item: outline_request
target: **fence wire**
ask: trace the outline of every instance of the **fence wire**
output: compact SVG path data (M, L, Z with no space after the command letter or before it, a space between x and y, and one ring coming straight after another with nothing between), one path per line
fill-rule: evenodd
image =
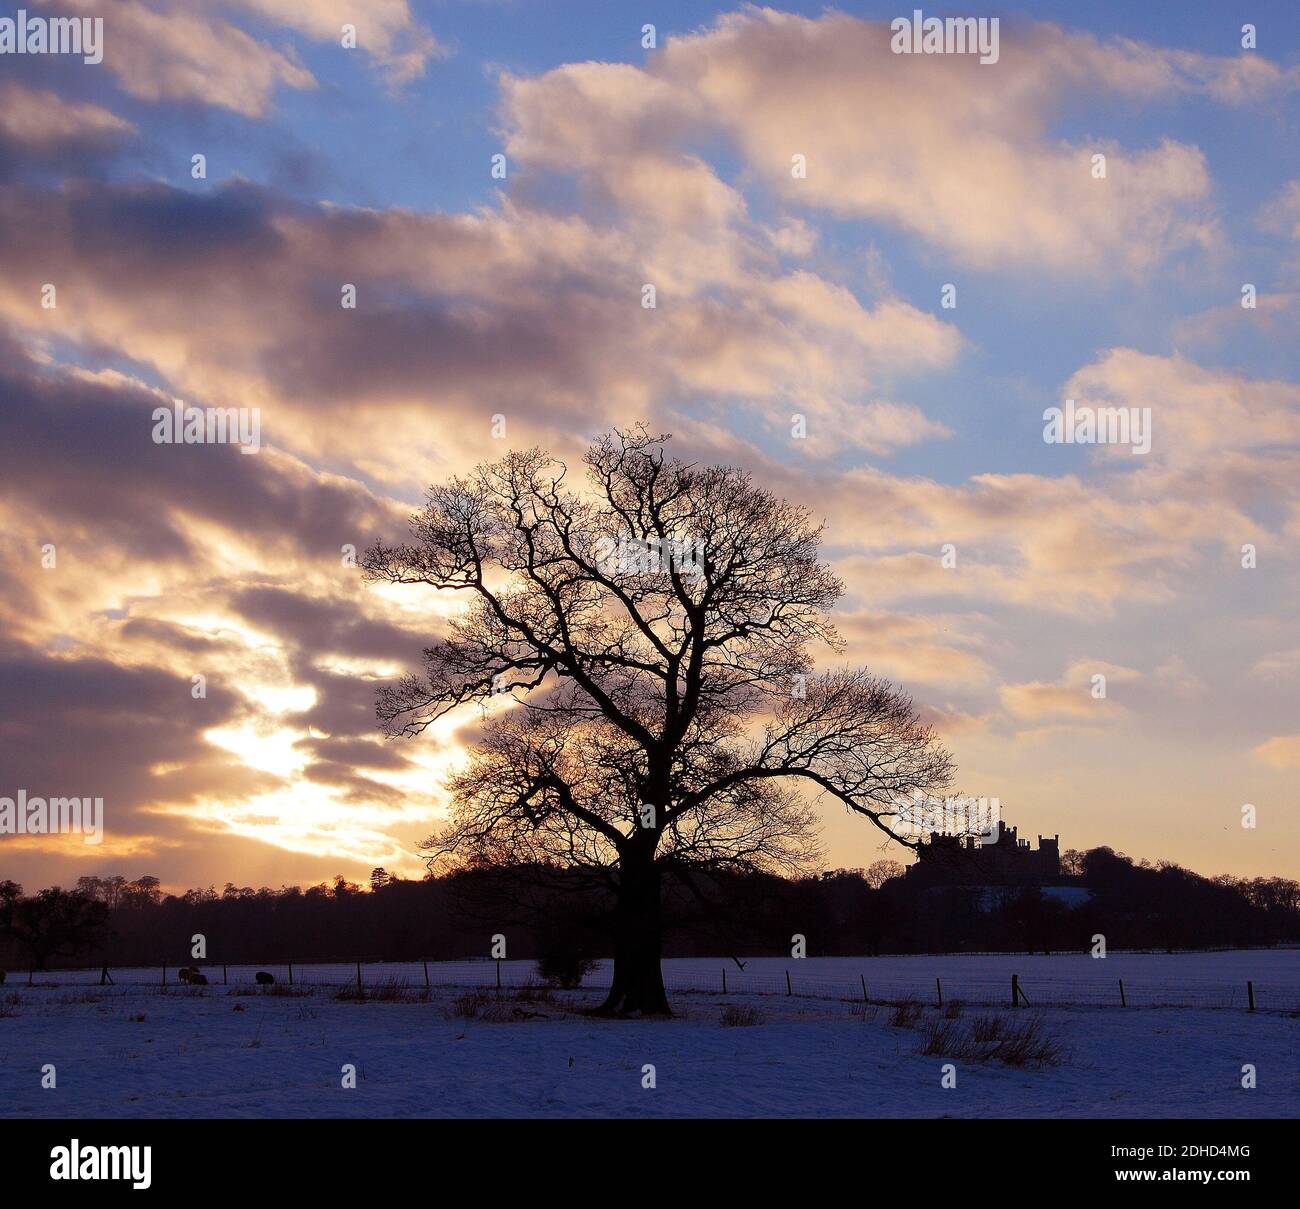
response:
M697 960L688 971L664 967L665 988L679 994L773 995L892 1004L910 1001L932 1004L1012 1005L1012 984L1010 975L967 971L873 977L869 963L854 977L805 974L794 961L783 969L751 970L720 964L711 972ZM298 964L286 961L232 965L197 963L210 986L256 987L258 972L270 973L276 986L373 989L386 986L520 989L543 984L534 962L477 960L390 963L372 961ZM1017 978L1021 1005L1061 1007L1180 1007L1248 1009L1252 993L1256 1010L1300 1012L1300 985L1271 981L1205 980L1175 983L1138 977L1081 979L1032 975ZM33 988L101 986L102 967L83 967L25 974L11 973L5 989ZM183 988L177 967L109 968L108 976L114 986ZM582 980L582 989L597 991L609 986L611 962L599 962Z

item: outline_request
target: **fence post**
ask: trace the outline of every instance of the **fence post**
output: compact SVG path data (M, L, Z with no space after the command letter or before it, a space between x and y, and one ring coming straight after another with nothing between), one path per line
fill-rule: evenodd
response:
M937 1004L938 1007L942 1008L943 1002L940 979L936 976Z
M422 962L423 968L424 978L426 989L429 989L430 985L427 960Z
M785 974L787 985L787 994L788 996L792 995L792 989L790 975L788 968L787 967Z
M33 987L33 979L34 969L29 967L29 974L28 987Z
M501 958L496 958L496 988L499 992L501 988Z
M1247 984L1249 1011L1253 1012L1256 1010L1255 1005L1255 998L1253 988L1253 981L1249 980L1248 979Z
M361 964L358 959L356 966L357 986L359 990L362 986Z
M109 975L106 963L102 968L101 973L100 985L112 985L112 981Z
M1119 987L1121 999L1121 1007L1127 1007L1124 985L1122 978L1119 981Z
M162 985L165 986L167 981L166 978L166 968L165 963L162 968Z
M722 975L722 992L725 996L727 992L726 967L724 966L721 971Z
M865 982L865 976L860 974L860 979L862 987L864 1003L869 1002L866 983Z
M291 986L293 985L293 974L292 963L291 960L288 964L288 985Z
M1017 974L1012 974L1011 979L1011 1004L1014 1008L1019 1006L1019 987Z

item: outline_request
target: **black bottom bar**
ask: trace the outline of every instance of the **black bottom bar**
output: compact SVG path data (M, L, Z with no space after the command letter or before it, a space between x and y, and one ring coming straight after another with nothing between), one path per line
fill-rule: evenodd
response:
M278 1194L397 1196L451 1192L447 1182L477 1171L488 1175L497 1191L543 1192L550 1181L592 1190L592 1177L628 1160L651 1137L662 1162L678 1130L696 1192L702 1177L735 1194L749 1182L770 1179L769 1161L783 1154L803 1170L799 1180L907 1178L920 1194L967 1193L987 1179L1013 1179L1017 1188L1069 1187L1071 1194L1138 1186L1271 1185L1282 1177L1285 1121L971 1120L745 1121L745 1139L712 1125L705 1134L689 1121L433 1121L399 1120L0 1121L5 1139L5 1193L74 1193L94 1198L110 1190L169 1195L201 1189L219 1198L256 1196L259 1204ZM847 1146L849 1128L870 1139L871 1171L863 1173L861 1145ZM769 1145L795 1150L755 1150L754 1129L774 1130ZM674 1182L664 1168L665 1187Z

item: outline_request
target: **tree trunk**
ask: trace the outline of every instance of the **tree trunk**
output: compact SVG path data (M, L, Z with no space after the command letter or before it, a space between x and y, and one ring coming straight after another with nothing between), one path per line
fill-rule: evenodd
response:
M613 921L615 946L613 981L607 998L595 1012L601 1015L671 1015L663 983L661 967L662 945L662 910L660 872L651 849L641 846L624 853L620 861L620 880Z

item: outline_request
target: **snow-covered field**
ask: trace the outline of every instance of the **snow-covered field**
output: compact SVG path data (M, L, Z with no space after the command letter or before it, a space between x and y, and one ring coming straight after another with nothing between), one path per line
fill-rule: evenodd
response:
M1034 1006L1120 1006L1120 981L1128 1006L1247 1007L1247 983L1251 981L1259 1009L1300 1010L1300 948L1187 953L1112 952L1103 960L1081 954L1043 955L998 954L807 958L745 958L743 971L731 958L673 959L664 962L665 982L670 991L723 991L734 993L786 994L788 984L796 995L860 1000L865 982L869 999L893 1001L911 996L933 1002L941 989L944 997L991 1005L1009 1004L1011 975L1018 975L1023 995ZM356 966L344 963L289 966L273 963L260 966L229 966L224 975L232 987L251 983L258 968L271 972L279 983L332 986L356 985ZM496 986L499 964L488 960L427 963L431 986ZM426 967L418 963L365 963L361 972L365 986L398 979L423 989ZM518 987L537 980L532 961L500 962L501 986ZM115 984L161 985L164 971L157 967L111 970ZM99 982L99 971L41 973L39 983L88 987ZM584 979L584 986L593 990L609 986L610 964L604 961ZM201 967L212 983L222 983L223 966L206 963ZM26 974L10 972L10 987L25 985ZM165 973L169 985L178 983L174 966Z
M728 961L728 995L720 994L722 960L666 962L677 1018L669 1021L602 1021L578 1014L594 993L519 994L532 963L502 963L502 995L496 995L494 963L465 963L459 982L488 984L478 995L444 983L450 968L430 966L431 991L425 992L422 966L365 966L371 997L361 1002L337 998L355 967L296 968L294 994L257 993L243 967L205 988L160 987L160 971L113 972L118 985L99 989L88 974L41 975L32 989L15 976L0 991L0 1116L707 1116L720 1115L1252 1117L1300 1117L1300 953L1291 950L1181 955L1113 954L1104 961L1073 957L924 957L865 959L751 960L743 973ZM1036 1016L1046 1037L1065 1050L1059 1063L1038 1067L920 1052L931 1024L942 1021L959 1036L992 1015L1013 1026ZM1102 993L1120 978L1169 1003L1185 986L1225 998L1241 982L1237 1006L1171 1008L1138 1006L1039 1007L1049 983ZM850 1001L863 975L873 1000L886 989L911 988L927 1004L913 1023L897 1026L893 1007ZM1006 987L1017 972L1034 1007L975 1006L976 990ZM753 1007L759 1020L751 1027L725 1027L720 1019L726 1007ZM967 1000L950 1020L935 1005L934 977L942 980L945 1001ZM1254 980L1261 1011L1244 1011L1245 978ZM1288 1012L1269 1010L1261 992L1288 1002ZM956 1087L940 1086L944 1064L955 1066ZM42 1067L54 1066L57 1087L42 1089ZM1255 1067L1256 1088L1241 1087L1245 1064ZM356 1089L341 1086L348 1063L356 1066ZM374 998L375 986L392 986L395 1002ZM654 1067L654 1088L643 1087L647 1065ZM787 967L796 995L784 994Z

